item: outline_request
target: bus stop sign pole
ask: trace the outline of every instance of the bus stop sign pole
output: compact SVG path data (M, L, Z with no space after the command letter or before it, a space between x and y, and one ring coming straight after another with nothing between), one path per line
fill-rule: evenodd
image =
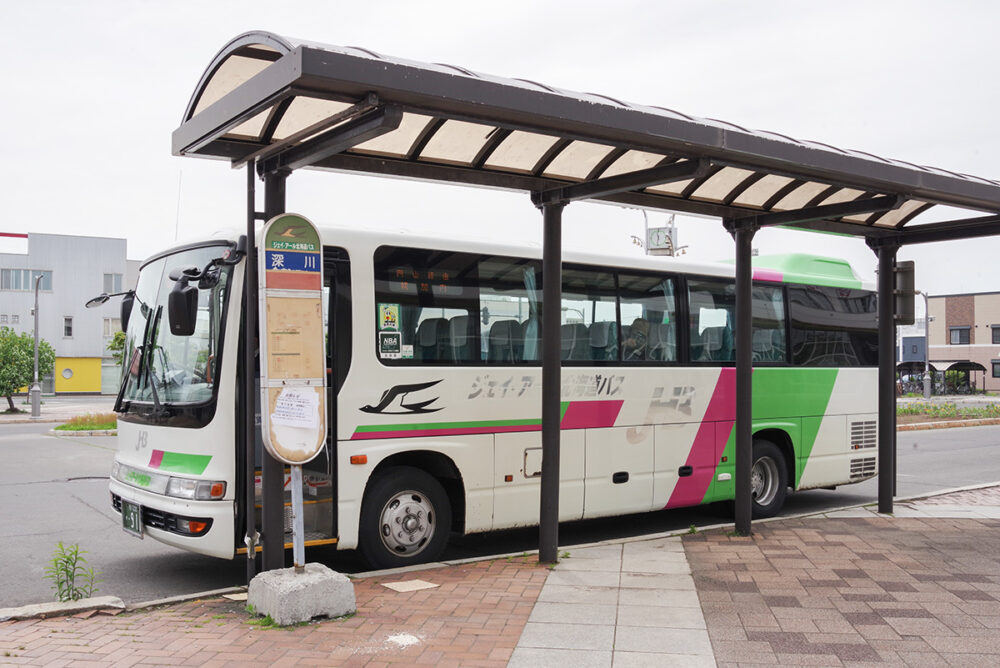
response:
M298 573L305 568L302 464L309 462L321 453L327 437L326 400L326 363L322 300L323 273L322 248L318 231L310 221L296 214L282 214L270 219L262 229L258 260L260 268L259 296L261 385L260 389L261 427L264 446L273 458L291 467L289 491L291 499L294 567Z

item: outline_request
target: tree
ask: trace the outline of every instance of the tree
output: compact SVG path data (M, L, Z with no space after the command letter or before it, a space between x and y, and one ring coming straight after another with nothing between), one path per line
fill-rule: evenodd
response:
M0 397L7 397L10 412L18 412L11 397L22 388L31 384L34 377L34 335L28 333L16 334L10 327L0 327ZM43 340L39 340L39 377L52 372L54 368L55 352L51 345Z
M112 357L117 365L121 365L123 357L123 352L125 345L126 338L125 333L121 331L116 331L111 340L107 345L108 351L112 353Z

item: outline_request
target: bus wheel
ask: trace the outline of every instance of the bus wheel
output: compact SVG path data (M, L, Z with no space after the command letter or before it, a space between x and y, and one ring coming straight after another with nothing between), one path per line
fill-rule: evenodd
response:
M432 561L440 556L445 546L451 523L451 511L446 492L437 480L422 470L400 465L383 470L370 484L363 499L359 531L359 550L372 568L391 568Z
M787 490L787 470L784 457L779 448L769 441L755 439L753 443L753 463L751 471L751 479L752 513L754 518L766 518L775 516L783 505Z

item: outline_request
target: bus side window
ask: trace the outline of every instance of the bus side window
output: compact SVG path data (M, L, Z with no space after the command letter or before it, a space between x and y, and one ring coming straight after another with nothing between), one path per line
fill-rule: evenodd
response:
M677 307L675 295L675 282L673 278L652 274L631 274L619 273L618 278L619 308L622 327L620 336L622 361L655 365L677 361Z
M689 298L691 360L705 362L730 362L734 360L733 330L735 304L734 285L733 280L692 278L688 280Z

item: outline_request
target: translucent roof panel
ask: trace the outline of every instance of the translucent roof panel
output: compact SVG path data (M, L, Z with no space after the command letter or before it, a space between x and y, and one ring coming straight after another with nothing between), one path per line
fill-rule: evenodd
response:
M616 160L600 175L602 178L616 175L650 168L656 165L664 159L664 155L634 150L629 150Z
M809 182L798 187L784 197L773 206L774 210L779 211L784 211L804 208L810 202L830 187L827 183Z
M352 152L364 153L392 157L403 157L407 155L422 133L434 119L432 117L416 114L404 113L399 127L394 131L367 141L353 148Z
M196 114L220 99L226 94L270 65L272 61L236 55L232 55L223 62L202 92L195 110ZM260 46L262 50L275 51L266 47Z
M653 187L646 188L646 192L679 196L695 179L687 179L684 180Z
M895 227L902 220L908 216L916 212L927 203L916 200L909 200L896 209L879 216L873 224L877 227ZM844 219L850 221L862 222L861 217L849 217Z
M856 189L846 188L842 188L828 197L822 200L819 204L823 206L856 200L864 194L864 191Z
M273 135L273 139L282 140L298 131L315 125L334 115L339 113L350 107L348 103L301 96L297 96L291 103L280 119Z
M431 137L418 157L422 160L437 161L450 164L471 164L483 146L490 134L497 128L490 126L460 121L450 120L441 125Z
M237 166L253 160L261 174L285 167L331 169L503 188L569 199L592 197L627 205L737 219L754 215L761 225L791 222L856 235L885 236L890 228L908 230L909 222L934 205L994 215L1000 232L1000 181L899 161L707 118L699 118L658 106L633 104L595 93L577 93L525 79L509 79L476 73L458 66L424 63L386 56L358 47L340 47L292 39L256 30L231 39L208 64L188 102L181 124L173 133L174 154L226 158ZM981 234L989 216L948 228ZM894 211L870 211L897 197L901 205ZM768 219L765 214L799 212L803 215ZM943 229L938 222L922 239ZM306 141L323 132L323 141Z
M721 170L710 177L689 196L694 199L717 202L722 202L735 187L755 173L749 170L729 167Z
M556 144L558 137L515 130L494 150L485 163L484 168L523 173L530 173L550 148Z
M582 180L587 177L600 161L613 150L612 146L603 145L580 141L573 141L556 156L544 171L544 176L574 180Z
M239 138L256 139L260 137L270 116L271 110L265 110L243 123L234 128L227 136L235 137Z
M733 204L740 207L761 208L783 188L795 179L786 176L771 174L766 174L758 181L750 185L734 199Z

